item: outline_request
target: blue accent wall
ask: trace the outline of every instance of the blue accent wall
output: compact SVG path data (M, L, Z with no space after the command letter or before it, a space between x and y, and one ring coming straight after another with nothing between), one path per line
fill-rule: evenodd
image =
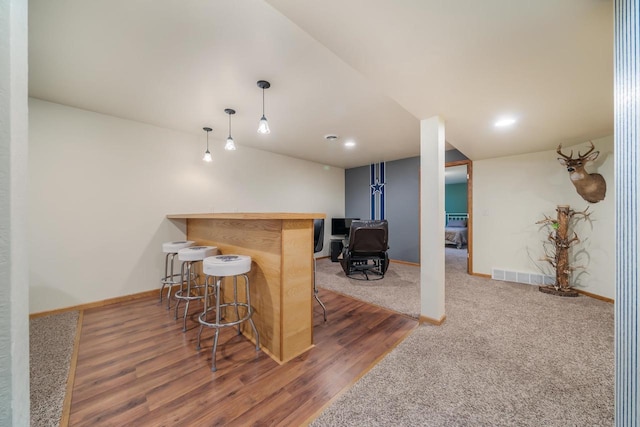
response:
M451 184L445 185L445 211L451 213L461 213L468 212L467 193L467 183L460 183L458 184Z

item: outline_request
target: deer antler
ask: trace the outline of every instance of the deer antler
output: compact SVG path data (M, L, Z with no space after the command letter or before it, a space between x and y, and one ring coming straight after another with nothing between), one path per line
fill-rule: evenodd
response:
M549 263L554 268L556 267L556 263L554 259L548 256L546 256L544 257L539 259L539 261L545 261Z
M574 237L567 241L567 247L574 243L575 242L580 242L580 240L576 233L574 231Z
M557 153L563 157L568 160L572 160L573 150L571 150L571 154L568 156L564 154L563 154L561 150L562 146L560 143L557 149Z
M592 141L589 141L590 145L591 143L591 148L583 155L579 152L578 151L578 156L581 158L583 158L590 154L594 149L595 147Z
M589 224L593 224L590 216L592 212L588 212L589 207L588 206L582 211L571 211L570 213L570 217L572 217L576 216L578 220L583 220L589 222Z
M543 215L546 217L544 219L536 222L536 224L551 225L552 225L558 222L554 219L547 216L547 215Z

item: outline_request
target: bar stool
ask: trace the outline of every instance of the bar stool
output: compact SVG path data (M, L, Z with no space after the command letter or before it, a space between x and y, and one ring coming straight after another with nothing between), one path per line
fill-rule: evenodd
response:
M251 257L243 255L219 255L206 258L203 262L203 271L205 275L205 310L198 318L200 325L197 342L197 351L201 349L200 343L202 330L205 326L216 329L212 349L212 366L211 371L216 372L216 353L220 328L237 326L239 335L241 334L240 324L248 320L255 336L256 346L256 351L260 351L259 335L252 318L253 310L251 306L249 278L246 273L251 270ZM222 303L220 295L223 278L233 276L233 301ZM238 301L237 282L238 276L243 276L245 283L245 289L246 301ZM235 320L222 318L221 308L230 307L235 308ZM215 286L215 307L208 307L208 293L211 286ZM215 322L209 321L207 316L210 311L215 311ZM240 316L239 307L243 307L244 315ZM209 286L210 278L214 280Z
M211 256L217 253L217 247L213 246L192 246L178 250L178 259L182 261L181 270L181 288L176 292L174 296L177 301L175 309L175 319L177 320L179 306L181 301L185 301L185 308L183 318L183 332L186 332L186 320L189 307L190 301L203 299L204 297L199 291L205 285L199 285L197 281L198 276L194 270L194 264L202 261L206 258Z
M167 309L170 309L170 299L173 286L180 283L175 279L182 275L179 273L174 273L174 261L180 249L186 248L194 245L195 241L175 241L173 242L166 242L162 244L162 249L165 256L164 276L161 280L162 286L160 290L160 303L162 303L163 292L166 286L169 287L167 295Z

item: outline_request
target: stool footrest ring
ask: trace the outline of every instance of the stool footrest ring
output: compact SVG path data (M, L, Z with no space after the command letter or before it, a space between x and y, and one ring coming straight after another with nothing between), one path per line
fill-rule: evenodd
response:
M185 295L185 290L179 290L174 294L174 298L184 300L201 300L205 297L202 295ZM200 285L198 286L191 286L190 290L204 289L204 285Z
M241 318L236 320L218 323L207 321L206 318L207 314L211 312L215 312L215 307L211 307L204 312L199 315L198 320L200 324L207 327L218 328L228 327L235 326L248 320L252 317L253 312L249 310L251 308L245 303L227 303L218 305L220 308L227 307L243 307L247 308L248 312Z

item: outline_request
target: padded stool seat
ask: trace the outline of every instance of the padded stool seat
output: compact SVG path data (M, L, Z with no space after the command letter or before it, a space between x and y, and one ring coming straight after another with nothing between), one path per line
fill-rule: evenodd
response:
M190 301L195 300L201 300L206 297L199 290L206 286L197 283L197 276L193 270L193 264L202 261L206 258L211 256L217 253L217 247L213 246L192 246L178 250L178 259L182 261L181 272L181 289L175 293L176 302L175 316L176 320L180 301L186 301L183 317L183 332L186 332L186 322ZM184 285L186 282L186 289Z
M193 241L184 240L180 241L166 242L162 244L162 250L165 254L165 269L163 278L161 280L162 286L160 290L160 302L161 304L164 290L168 285L167 302L167 309L170 308L171 293L174 285L181 283L177 279L182 275L179 273L174 273L174 262L179 250L188 247L192 246L196 243Z
M193 246L196 243L193 241L184 240L186 241L180 241L166 242L162 244L162 249L164 253L176 253L181 249Z
M242 255L219 255L206 258L203 262L203 273L210 276L233 276L243 274L249 272L251 268L251 263L252 261L250 256Z
M180 261L201 261L215 254L218 248L214 246L192 246L178 250L178 256Z
M202 331L205 326L216 329L212 351L212 371L216 371L216 353L220 328L226 327L237 326L239 335L241 333L240 324L246 321L250 323L256 342L256 351L260 351L259 335L252 318L253 310L251 305L249 279L247 275L251 268L251 257L244 255L219 255L206 258L203 262L203 271L205 275L205 295L204 299L205 307L204 311L198 318L200 325L197 342L197 349L200 350L200 343ZM221 288L224 277L233 277L233 299L223 303L221 296ZM239 301L237 286L237 276L243 276L245 283L245 301ZM215 288L215 306L208 307L208 293L211 286ZM233 308L236 316L223 314L222 309ZM215 311L215 319L209 319L208 314ZM209 284L211 278L213 279L213 284Z

